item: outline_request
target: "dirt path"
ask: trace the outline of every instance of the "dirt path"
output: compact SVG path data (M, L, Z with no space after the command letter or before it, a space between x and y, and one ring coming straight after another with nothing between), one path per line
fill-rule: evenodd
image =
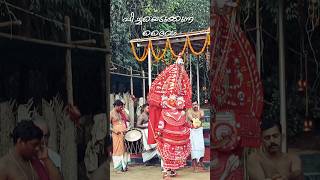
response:
M134 165L130 165L128 171L124 173L118 174L114 171L112 163L111 162L110 170L111 168L110 175L111 180L130 180L134 179L141 180L162 180L162 174L160 168L160 166L154 166ZM178 175L177 177L172 178L172 180L209 180L210 178L210 172L193 173L192 169L190 167L186 167L177 171Z

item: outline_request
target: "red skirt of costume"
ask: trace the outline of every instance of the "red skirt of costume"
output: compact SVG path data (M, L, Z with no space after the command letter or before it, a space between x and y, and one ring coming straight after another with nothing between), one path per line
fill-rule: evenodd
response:
M163 165L164 169L178 169L185 166L187 157L189 156L191 151L190 136L190 126L188 122L186 122L186 117L182 110L162 110L160 118L159 125L164 127L159 129L162 135L158 139L158 144L157 148L163 160Z
M190 125L187 123L185 113L183 109L191 107L191 97L192 93L189 78L183 66L184 65L174 64L169 66L159 74L152 84L148 95L149 111L149 130L148 143L151 144L157 142L157 148L164 163L163 165L164 169L177 169L186 165L186 160L190 153L191 149L189 135L190 137ZM158 132L160 132L161 136L158 136Z

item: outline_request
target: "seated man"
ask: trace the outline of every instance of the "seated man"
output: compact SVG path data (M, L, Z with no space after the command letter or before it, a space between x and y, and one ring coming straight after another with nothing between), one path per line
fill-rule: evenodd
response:
M50 148L48 147L48 143L50 135L50 129L46 121L42 119L37 119L33 121L35 125L41 129L43 133L43 141L42 143L47 146L48 151L48 155L49 157L57 168L61 171L61 158L59 154L54 151Z
M14 129L12 135L14 146L5 156L0 159L0 180L17 180L21 179L26 180L58 180L62 179L57 168L56 168L51 160L48 156L48 151L45 145L42 145L43 132L30 120L21 120Z
M301 167L301 161L297 155L293 154L281 153L281 126L279 122L267 121L263 121L261 125L261 131L262 145L261 149L254 153L250 154L247 167L250 179L251 180L267 180L265 179L274 180L299 180L303 179Z
M149 144L147 143L148 137L148 131L149 113L149 106L147 102L146 104L142 105L141 112L141 113L137 120L137 127L140 128L143 136L143 143L144 151L142 154L143 162L147 164L145 165L151 165L151 161L157 154L156 148L156 144Z

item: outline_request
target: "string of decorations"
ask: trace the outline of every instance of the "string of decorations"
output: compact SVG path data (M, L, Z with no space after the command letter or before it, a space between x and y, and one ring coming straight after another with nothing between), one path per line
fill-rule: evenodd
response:
M200 51L197 52L194 48L192 44L191 40L189 36L186 36L186 40L183 47L181 51L177 53L176 53L172 47L172 44L169 38L166 39L165 47L161 50L160 50L158 54L156 52L153 46L152 41L153 40L149 39L148 44L144 47L144 51L140 58L138 54L137 54L135 45L132 41L131 44L131 50L135 58L138 62L142 62L147 58L149 49L151 50L152 55L157 63L160 59L164 59L164 57L168 49L171 53L172 58L176 58L180 52L182 55L185 53L186 49L190 49L191 53L196 56L198 56L205 52L205 51L210 45L210 34L207 34L205 40L205 41Z

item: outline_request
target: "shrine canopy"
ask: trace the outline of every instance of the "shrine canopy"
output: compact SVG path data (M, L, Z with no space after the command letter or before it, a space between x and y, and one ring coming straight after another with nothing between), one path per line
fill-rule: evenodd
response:
M179 53L182 53L182 55L187 54L187 57L190 53L195 56L199 56L204 53L208 52L208 49L210 45L210 29L205 30L192 32L182 33L172 36L167 36L169 37L162 36L145 38L133 39L130 41L132 53L137 61L141 62L145 61L148 57L149 61L152 57L157 63L160 60L164 60L166 53L170 52L172 56L175 60ZM137 48L143 47L143 53L139 56L137 52Z
M200 31L191 32L178 34L173 36L164 36L134 39L130 40L131 48L132 52L135 58L139 62L144 62L147 58L148 64L148 84L150 89L152 81L152 76L151 78L152 70L152 59L155 62L159 62L160 60L166 64L165 58L167 58L166 54L171 55L171 59L176 60L180 52L183 57L184 61L189 61L190 84L192 84L192 63L190 55L197 56L198 58L196 69L197 83L197 99L200 103L200 92L199 65L200 55L205 54L205 58L208 62L210 58L209 52L210 40L210 28L207 29ZM143 52L139 56L137 52L137 48L143 48Z

